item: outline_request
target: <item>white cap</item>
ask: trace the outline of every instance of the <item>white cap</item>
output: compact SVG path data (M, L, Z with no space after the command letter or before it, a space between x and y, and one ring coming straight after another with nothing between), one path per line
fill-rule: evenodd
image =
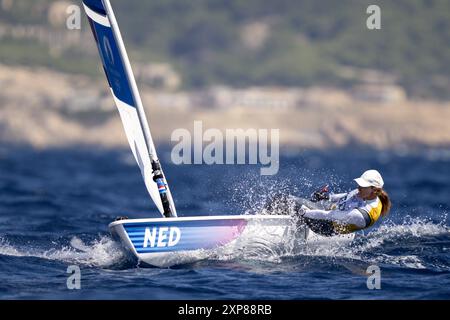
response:
M368 187L372 186L378 188L382 188L384 184L384 182L382 178L380 173L376 170L368 170L363 173L361 177L354 179L359 186L364 187Z

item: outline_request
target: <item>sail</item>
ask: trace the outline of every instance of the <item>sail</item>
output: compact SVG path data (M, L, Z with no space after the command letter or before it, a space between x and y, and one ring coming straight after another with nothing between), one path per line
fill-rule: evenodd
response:
M147 190L162 215L169 210L171 216L176 216L176 212L168 185L161 170L140 97L115 17L110 4L108 0L83 0L83 5L98 48L105 73L116 105L120 115L129 145L141 171ZM154 174L155 164L159 173L158 185L154 180ZM165 210L164 205L168 201L170 209Z

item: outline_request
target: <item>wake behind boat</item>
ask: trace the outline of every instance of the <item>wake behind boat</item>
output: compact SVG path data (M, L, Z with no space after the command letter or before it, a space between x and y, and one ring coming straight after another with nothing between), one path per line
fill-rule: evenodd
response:
M165 267L194 261L211 252L220 248L232 250L243 249L261 241L274 246L284 245L286 235L295 234L301 245L309 244L347 242L353 240L354 234L326 237L318 235L304 225L297 225L295 217L287 214L277 215L244 215L177 217L177 211L165 176L158 158L137 86L119 29L109 0L83 0L83 5L97 45L103 66L114 100L119 112L130 147L141 171L146 187L162 218L136 219L122 219L111 223L109 227L113 236L120 239L122 243L135 258L152 266Z

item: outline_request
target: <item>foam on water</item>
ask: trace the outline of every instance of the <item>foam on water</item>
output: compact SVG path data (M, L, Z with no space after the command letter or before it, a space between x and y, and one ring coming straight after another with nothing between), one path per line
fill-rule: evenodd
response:
M0 238L0 255L14 256L19 257L34 257L74 264L78 264L93 267L110 267L122 263L127 259L120 245L109 237L103 236L86 245L79 237L73 237L70 242L70 246L62 246L58 248L53 248L45 250L37 248L26 248L22 246L14 246L4 238Z
M24 256L24 254L23 253L19 251L13 246L5 239L1 237L0 238L0 255L15 256Z
M385 223L378 228L364 235L358 235L350 246L335 246L332 244L311 249L307 247L299 255L320 256L357 260L370 263L383 264L416 269L426 269L426 264L417 254L408 254L408 252L416 249L418 244L423 242L426 238L431 240L438 236L450 236L449 228L442 223L434 223L428 220L419 218L414 219L407 219L399 224L391 223ZM401 247L402 254L397 254L396 249Z

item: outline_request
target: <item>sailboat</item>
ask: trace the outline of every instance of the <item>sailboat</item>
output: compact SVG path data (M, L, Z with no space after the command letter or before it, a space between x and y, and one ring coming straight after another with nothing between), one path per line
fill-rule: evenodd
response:
M219 250L228 250L243 249L246 245L264 242L275 246L284 244L288 236L294 234L306 243L335 242L347 242L353 240L353 235L343 235L324 238L305 227L298 227L292 215L229 215L178 217L172 195L156 151L137 86L113 10L109 0L83 0L83 6L96 42L106 77L115 103L118 109L128 141L134 157L139 167L148 192L162 217L158 218L134 219L123 218L110 223L109 229L113 237L119 239L128 252L144 264L157 267L166 267L193 262Z

